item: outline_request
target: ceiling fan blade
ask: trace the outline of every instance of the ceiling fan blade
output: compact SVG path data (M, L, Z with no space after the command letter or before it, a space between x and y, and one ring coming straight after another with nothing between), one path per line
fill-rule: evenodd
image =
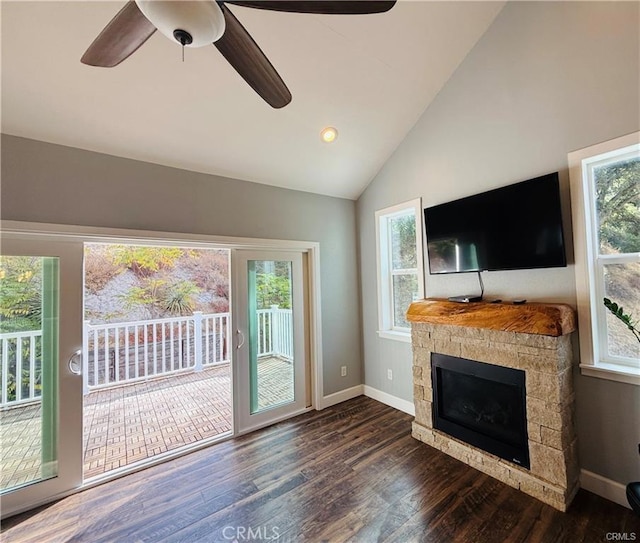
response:
M102 67L114 67L134 53L157 29L142 13L134 1L130 0L127 3L100 33L81 58L81 62L88 65Z
M213 44L246 82L270 105L274 108L281 108L287 105L291 100L291 94L287 87L265 55L247 31L225 5L221 4L221 8L225 18L225 31L222 37Z
M325 14L345 14L349 15L383 13L391 9L395 4L396 0L225 0L225 3L241 6L269 10L300 13Z

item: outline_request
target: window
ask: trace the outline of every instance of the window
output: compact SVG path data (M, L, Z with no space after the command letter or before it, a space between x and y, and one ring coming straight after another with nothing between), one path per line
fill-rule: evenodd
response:
M375 215L376 227L378 282L379 336L404 341L410 341L410 324L406 321L405 314L409 305L414 301L424 296L423 275L421 201L419 198L405 203L377 211Z
M631 316L631 325L640 329L640 143L640 133L630 135L569 154L574 230L576 282L580 336L581 367L584 373L632 383L640 384L640 338L621 320L605 307L603 299L607 298L624 308L624 314Z

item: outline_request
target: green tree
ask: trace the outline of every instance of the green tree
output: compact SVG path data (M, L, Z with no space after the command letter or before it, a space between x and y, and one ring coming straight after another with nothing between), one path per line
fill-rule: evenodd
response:
M388 225L391 242L391 263L393 270L411 270L417 268L417 261L415 215L412 213L390 218ZM404 273L393 276L393 309L395 326L409 327L409 323L406 321L405 314L408 307L418 294L418 283L417 276L413 273Z
M283 309L291 309L291 298L290 281L288 277L279 276L273 273L257 274L256 281L256 293L258 305L258 309L267 309L272 305L277 305Z
M403 269L414 268L417 266L416 257L416 245L415 216L411 214L409 215L402 215L398 217L390 218L389 225L391 239L393 269Z
M257 261L255 265L256 275L256 293L258 309L267 309L272 305L277 305L281 308L286 309L291 309L291 263L288 261Z
M37 330L41 328L42 265L39 257L13 256L2 256L0 260L0 332L7 332Z
M140 277L148 277L163 269L172 269L178 259L182 257L185 253L183 249L172 247L155 247L123 245L114 245L110 247L110 255L115 265L123 265Z
M599 222L600 249L602 253L629 253L640 252L640 159L631 160L595 168L594 173L597 211Z

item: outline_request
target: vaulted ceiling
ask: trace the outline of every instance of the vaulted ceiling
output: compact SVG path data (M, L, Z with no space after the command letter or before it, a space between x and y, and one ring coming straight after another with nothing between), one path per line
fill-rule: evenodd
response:
M186 50L183 63L180 47L157 32L134 55L115 68L95 68L79 63L85 49L125 2L69 1L2 1L2 133L15 135L174 167L356 200L500 11L505 2L439 2L400 0L387 14L340 16L281 13L233 6L229 8L252 35L283 78L294 98L284 109L271 109L237 74L213 46ZM340 135L334 144L325 144L319 138L322 127L336 126Z

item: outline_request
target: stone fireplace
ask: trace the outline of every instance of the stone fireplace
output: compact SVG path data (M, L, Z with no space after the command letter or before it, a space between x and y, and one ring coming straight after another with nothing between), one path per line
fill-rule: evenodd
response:
M578 470L576 439L573 421L574 399L572 372L572 352L570 336L575 329L575 313L569 306L561 304L498 304L481 302L464 304L432 299L412 303L407 314L412 330L415 420L413 424L413 437L463 462L562 511L566 511L578 489ZM487 367L510 368L524 372L524 404L522 409L526 416L523 430L528 466L506 452L468 443L480 443L472 439L464 439L467 424L453 415L444 414L445 424L434 424L434 412L442 409L442 400L434 402L435 384L431 375L440 375L431 365L435 355L435 360L449 359L456 370L468 361L478 362ZM483 401L476 394L467 410L478 410ZM451 430L447 419L460 423L463 431L459 434ZM475 417L488 420L505 418L499 413ZM449 397L456 386L464 390L463 382L459 385L449 385Z

